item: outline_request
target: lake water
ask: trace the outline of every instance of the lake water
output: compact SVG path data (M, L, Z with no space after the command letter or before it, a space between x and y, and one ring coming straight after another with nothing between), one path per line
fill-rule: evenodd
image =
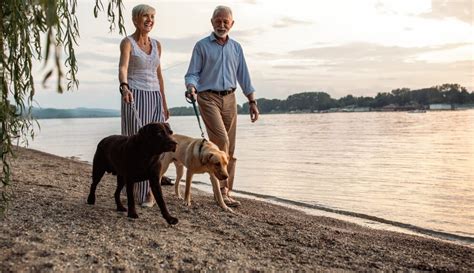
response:
M237 159L235 190L259 194L268 199L278 200L301 207L330 211L409 228L433 235L452 235L462 241L474 242L474 110L419 113L389 112L264 115L253 125L246 114L239 116L236 155ZM62 156L73 156L91 162L97 143L105 136L120 133L120 118L102 118L98 119L62 119L40 120L41 129L29 147ZM174 132L195 137L201 137L195 116L170 118L170 123ZM208 177L201 175L193 179L208 183ZM174 177L174 169L169 169L168 176Z

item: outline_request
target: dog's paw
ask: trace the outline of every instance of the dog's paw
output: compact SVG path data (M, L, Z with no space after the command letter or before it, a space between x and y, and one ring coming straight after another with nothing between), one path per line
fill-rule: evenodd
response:
M235 212L229 207L225 207L227 208L222 208L227 212L235 214Z
M89 195L87 199L87 203L91 205L95 204L95 196L91 195Z
M166 218L167 223L171 225L175 225L179 222L177 218L170 216L167 220Z
M130 213L129 211L128 216L130 218L137 219L138 218L138 214L136 213Z
M191 201L185 201L184 204L185 206L190 207L191 205Z

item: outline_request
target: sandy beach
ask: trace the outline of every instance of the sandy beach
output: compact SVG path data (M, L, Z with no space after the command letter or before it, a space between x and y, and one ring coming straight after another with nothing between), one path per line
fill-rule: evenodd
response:
M12 159L14 199L6 217L0 221L0 272L88 270L96 271L103 270L124 271L147 270L269 271L292 270L314 271L325 270L391 270L472 271L474 267L474 248L434 239L388 231L371 229L328 217L313 216L281 206L250 199L238 198L244 204L235 210L236 214L227 213L218 207L209 193L193 189L193 205L186 208L183 201L175 197L173 187L163 186L165 199L172 214L180 220L179 224L171 227L167 225L156 206L152 208L138 208L139 219L131 220L123 213L116 212L113 197L115 177L107 174L98 186L96 206L86 205L86 200L90 185L91 165L86 163L60 157L29 149L19 148L16 152L16 158Z

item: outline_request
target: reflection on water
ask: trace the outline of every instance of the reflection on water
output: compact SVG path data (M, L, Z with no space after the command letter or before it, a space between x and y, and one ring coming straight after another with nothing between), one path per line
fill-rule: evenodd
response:
M474 237L474 111L431 112L415 114L400 112L385 112L278 115L264 115L256 124L252 124L247 115L239 116L236 156L238 160L235 189L263 194L326 207L366 214L436 230ZM42 130L30 146L37 149L64 156L77 156L87 161L91 161L97 142L105 136L120 133L120 120L116 118L95 119L40 120ZM170 123L176 133L199 137L200 133L195 117L172 117ZM209 182L206 176L196 176L196 180ZM174 176L172 170L167 174Z

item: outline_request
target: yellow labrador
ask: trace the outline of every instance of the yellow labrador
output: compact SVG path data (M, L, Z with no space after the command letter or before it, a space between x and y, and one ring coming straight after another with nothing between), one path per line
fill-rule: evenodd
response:
M177 134L173 134L173 139L178 143L175 152L166 152L161 160L160 182L162 177L167 170L172 161L174 162L176 169L175 193L180 199L179 183L183 175L184 167L187 169L186 175L185 202L186 206L191 206L191 194L190 190L191 186L192 178L195 173L209 173L215 199L221 208L230 212L234 212L224 203L219 184L219 180L223 180L228 178L227 166L228 164L228 156L225 152L220 150L214 143L204 139L193 138Z

